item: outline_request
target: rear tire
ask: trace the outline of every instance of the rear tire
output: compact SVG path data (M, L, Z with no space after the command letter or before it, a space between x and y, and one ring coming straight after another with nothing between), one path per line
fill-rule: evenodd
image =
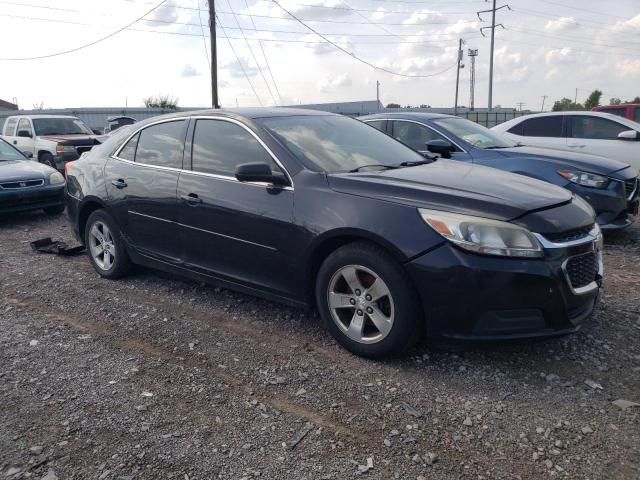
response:
M368 242L356 242L337 249L323 263L318 274L316 284L316 300L319 312L328 330L343 347L357 355L370 358L379 358L404 352L422 338L424 319L421 302L409 277L401 265L385 250Z
M57 168L53 157L50 153L46 152L39 155L39 162L52 168L56 170L57 172Z
M85 245L92 264L97 272L103 277L111 279L115 279L120 278L130 273L132 269L132 265L127 253L124 242L119 228L116 223L106 211L100 209L92 212L87 221L85 231Z
M45 208L43 209L46 214L49 215L58 215L64 212L66 206L62 205L60 206L51 207Z

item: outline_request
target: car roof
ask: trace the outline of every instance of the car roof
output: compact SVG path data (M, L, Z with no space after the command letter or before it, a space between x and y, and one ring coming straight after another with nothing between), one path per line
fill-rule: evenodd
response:
M151 118L147 120L157 120L161 118L181 118L199 116L218 116L241 117L249 119L276 117L301 116L340 116L334 113L315 110L301 109L285 107L247 107L245 108L209 109L176 112Z
M456 118L456 116L447 114L434 113L422 112L385 112L383 113L379 113L357 117L361 120L376 119L386 119L399 118L412 119L417 121L420 120L428 120L444 118Z
M12 117L19 118L41 119L42 118L62 118L79 119L79 118L75 116L63 115L50 115L42 114L40 115L16 115L12 116Z

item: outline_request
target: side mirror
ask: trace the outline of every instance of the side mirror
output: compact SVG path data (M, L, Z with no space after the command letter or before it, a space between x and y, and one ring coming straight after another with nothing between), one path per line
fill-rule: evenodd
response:
M241 182L262 182L276 185L283 186L288 184L287 179L282 175L274 173L269 164L262 162L249 163L241 164L236 167L235 178Z
M626 131L620 132L617 137L618 139L625 140L637 140L638 138L638 132L635 130L628 130Z
M25 151L21 152L28 158L31 159L33 158L33 153L29 151Z
M31 138L32 138L32 134L29 131L25 130L22 130L18 131L18 137Z
M437 139L439 140L432 140L426 143L427 151L438 154L445 158L450 158L452 153L456 148L449 142L445 140Z

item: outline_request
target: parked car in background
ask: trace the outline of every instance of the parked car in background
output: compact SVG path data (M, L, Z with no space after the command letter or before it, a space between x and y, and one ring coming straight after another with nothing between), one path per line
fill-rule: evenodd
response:
M596 111L604 113L607 113L625 118L640 123L640 104L620 104L618 105L613 105L599 106L592 109L592 111Z
M57 170L62 171L66 162L78 159L82 153L89 150L95 145L99 143L91 129L77 117L53 115L20 115L8 117L5 121L2 134L4 139L28 155L32 155L34 159Z
M116 130L124 126L130 125L134 124L137 120L129 116L119 115L117 116L111 116L107 118L107 123L104 129L104 134L107 134Z
M49 215L59 214L64 211L64 189L65 179L59 172L47 166L29 159L19 150L4 140L0 138L0 214L12 213L21 211L42 209Z
M602 274L601 237L591 206L566 190L541 181L468 163L440 160L433 163L396 140L352 118L316 111L262 108L174 113L140 122L122 136L117 133L68 169L67 203L74 232L85 245L95 270L105 278L118 278L129 272L132 263L145 265L297 305L316 305L327 327L340 344L356 354L374 357L400 352L419 339L425 328L430 340L490 340L559 335L575 331L595 308Z
M581 152L613 158L630 164L640 170L640 123L607 113L584 111L575 112L552 112L528 115L516 118L495 126L493 130L504 133L507 137L516 142L520 142L526 145Z
M600 228L607 230L624 228L631 225L638 212L639 195L638 172L626 163L601 157L565 151L523 146L517 144L499 134L468 120L451 115L403 112L375 114L359 118L364 122L379 129L421 153L434 153L446 158L478 164L532 177L569 189L589 202L596 212Z

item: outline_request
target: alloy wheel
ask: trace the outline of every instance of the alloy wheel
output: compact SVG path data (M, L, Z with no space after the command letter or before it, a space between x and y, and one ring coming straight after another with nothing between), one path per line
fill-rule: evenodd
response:
M106 271L110 270L114 263L116 258L116 254L114 242L112 234L107 225L101 221L97 221L93 223L89 232L89 247L92 258L98 267L102 270Z
M332 319L344 334L354 341L365 344L370 344L382 341L391 331L395 315L394 303L390 290L382 278L369 268L359 265L348 265L339 269L330 280L327 292L327 300Z

